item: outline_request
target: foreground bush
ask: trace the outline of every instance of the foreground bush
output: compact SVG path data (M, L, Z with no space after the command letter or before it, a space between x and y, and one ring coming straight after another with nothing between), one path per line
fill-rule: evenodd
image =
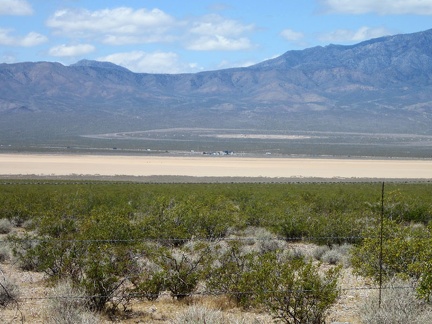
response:
M125 216L119 211L113 211L99 210L82 220L75 215L61 215L57 217L53 214L47 215L39 219L37 234L20 236L10 236L9 240L15 256L25 270L34 270L46 273L52 282L70 280L74 286L83 290L90 296L89 307L93 310L100 311L104 310L107 304L112 301L116 294L125 284L129 269L135 269L136 260L132 257L137 243L129 242L129 238L133 238L133 232Z
M393 220L385 220L384 225L382 251L382 271L383 279L386 281L396 276L403 278L411 278L417 282L417 293L426 300L430 300L432 293L432 252L430 248L432 244L432 224L427 227L409 226L400 224ZM380 276L380 239L379 226L372 228L365 229L365 238L363 242L351 250L351 262L355 272L363 276L372 278L378 283Z
M255 252L249 252L237 241L230 241L228 245L221 248L220 254L212 266L209 273L209 278L207 281L207 287L209 291L215 294L225 294L239 305L243 307L251 306L256 298L257 278L255 271L257 266L266 266L261 262L264 260L259 260L259 255Z
M210 254L205 244L192 242L181 249L171 250L162 249L155 253L154 262L159 266L161 270L158 274L158 280L162 280L162 287L170 292L172 297L178 299L182 299L194 293L199 283L203 278L209 263Z
M318 265L315 265L302 259L296 259L289 262L277 263L274 269L269 268L269 271L264 270L261 276L262 288L259 292L258 299L272 314L274 318L285 323L299 323L312 324L325 323L326 315L330 308L336 301L339 295L337 284L340 272L340 267L332 268L326 271L321 270Z
M238 246L233 244L219 260L220 264L213 272L208 284L211 291L225 293L243 307L252 306L263 307L269 311L274 318L285 323L301 323L310 324L324 323L328 310L336 301L339 295L337 284L340 273L340 267L334 267L324 271L319 266L302 258L285 258L277 252L269 252L262 254L252 253L242 253Z

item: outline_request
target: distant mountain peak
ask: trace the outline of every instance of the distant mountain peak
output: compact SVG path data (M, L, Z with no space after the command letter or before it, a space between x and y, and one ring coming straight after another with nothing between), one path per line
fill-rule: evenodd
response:
M68 117L73 116L79 121L95 120L95 116L106 116L106 132L114 132L112 124L119 130L128 129L128 123L136 123L137 127L165 128L169 125L211 127L218 125L238 129L244 127L260 128L280 126L284 128L334 130L373 132L385 129L390 132L422 132L432 135L432 29L423 32L382 37L352 45L337 45L319 46L287 52L278 57L247 67L179 74L164 74L134 73L113 63L88 60L83 60L66 67L58 63L41 62L33 63L0 64L0 138L2 142L2 125L16 124L20 116L37 115L40 123L50 120L54 126L63 115L68 128L71 123ZM31 110L38 114L26 114ZM95 132L91 128L84 133Z
M92 60L82 59L84 60L81 60L76 63L69 65L72 67L88 67L106 69L121 71L128 72L132 72L126 68L123 67L110 62L108 62Z
M290 50L279 56L256 64L251 67L254 69L280 69L287 70L295 68L308 72L312 69L315 72L324 68L334 67L356 69L363 72L367 71L377 73L379 70L391 68L395 71L400 71L402 65L404 69L409 68L413 74L427 71L431 73L430 68L432 64L432 29L428 30L409 34L403 34L384 36L367 40L351 45L346 45L330 44L326 46L318 46L307 48L303 50Z

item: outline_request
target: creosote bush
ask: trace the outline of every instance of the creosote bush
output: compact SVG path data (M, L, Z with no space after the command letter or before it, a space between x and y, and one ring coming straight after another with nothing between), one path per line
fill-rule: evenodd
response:
M155 262L162 268L163 286L170 292L172 296L178 299L182 299L192 294L196 289L200 280L203 279L207 267L210 261L210 256L206 244L197 242L197 244L192 244L181 249L170 251L161 251L160 255L155 258Z
M210 291L225 293L243 307L263 307L271 312L274 318L285 323L324 323L328 310L336 301L339 295L337 284L340 273L340 267L334 267L328 270L320 269L319 265L315 265L310 261L300 258L289 259L282 257L276 251L259 254L255 252L243 254L237 242L232 242L230 247L219 259L219 264L210 272L210 278L207 283Z
M430 275L432 267L432 252L430 248L432 244L432 223L427 227L408 226L403 224L400 224L393 220L384 219L382 272L384 280L388 280L396 276L404 278L411 278L417 282L417 291L420 296L429 301L432 293L432 278ZM379 226L366 229L364 234L365 238L362 243L354 247L351 252L351 263L356 273L366 277L371 277L378 283L380 271L380 263L379 261L380 249Z
M127 289L127 295L137 296L152 301L157 299L162 291L165 289L164 284L164 274L162 268L155 263L151 260L147 258L143 258L137 262L137 266L136 270L131 272L129 279L133 287Z
M257 301L265 306L270 312L276 320L286 323L299 323L312 324L325 323L326 316L330 308L336 301L339 296L339 290L337 286L338 279L340 275L340 267L335 267L324 271L310 261L306 261L301 259L297 259L287 263L276 263L273 270L271 267L265 268L259 275L259 280L262 284L258 290Z
M218 294L222 293L226 294L239 305L244 307L251 306L254 301L254 292L257 283L253 276L254 271L253 268L258 262L257 258L260 256L255 252L248 252L239 241L230 241L221 251L215 262L210 269L207 282L207 289L211 292Z

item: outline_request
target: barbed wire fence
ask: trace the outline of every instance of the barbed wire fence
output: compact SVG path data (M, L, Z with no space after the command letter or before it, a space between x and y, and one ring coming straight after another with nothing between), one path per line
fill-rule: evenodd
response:
M336 239L349 242L373 238L379 240L379 279L377 285L373 285L357 287L349 286L340 286L339 291L378 291L379 295L379 307L381 307L382 299L382 292L388 289L406 289L413 290L416 288L411 285L407 286L394 286L388 287L383 284L384 234L385 230L384 220L385 182L382 182L380 220L380 227L379 236L375 237L353 236L313 236L283 237L263 238L251 236L210 238L165 238L161 239L153 238L129 239L93 239L83 240L73 239L41 238L37 237L25 239L27 243L38 243L47 241L54 242L60 242L94 244L113 244L138 243L165 243L168 245L175 243L180 243L192 240L207 242L230 241L234 242L263 241L270 242L268 241L282 240L286 242L300 242L307 243L315 241L330 239ZM57 296L43 295L45 296L22 296L12 298L14 303L24 303L32 301L37 301L61 299L83 299L113 297L113 296L92 295L78 296L71 295ZM107 183L112 184L112 182L101 182L97 181L93 182L52 182L2 182L1 185L49 185L80 184L95 185L103 183ZM190 297L199 296L223 296L228 294L251 295L256 294L256 291L197 291L189 294ZM165 291L156 295L152 295L147 293L135 293L123 294L114 298L144 299L150 297L156 297L173 296L169 292ZM288 293L299 292L308 292L311 290L284 290ZM0 282L0 290L2 289L9 295L8 288ZM0 246L9 243L7 239L0 239ZM280 293L282 290L269 290L265 293ZM0 274L4 276L2 269L0 263ZM423 239L431 239L428 235ZM429 181L418 181L419 182L429 183ZM115 182L121 184L125 184L125 182ZM422 237L416 237L416 239L422 239Z
M32 243L39 242L57 242L93 244L109 244L140 243L167 243L167 247L174 243L192 241L184 238L156 239L151 239L147 238L139 239L122 239L118 240L112 239L102 240L104 239L74 240L65 240L52 238L48 239L44 238L34 238L30 239L24 239L23 242ZM292 237L288 238L284 237L267 238L251 237L229 237L214 239L209 239L201 238L196 240L196 242L209 242L213 243L222 241L229 242L269 242L282 240L288 242L292 242L309 244L313 243L307 243L314 240L327 239L339 239L346 240L370 238L370 237L355 236L335 237L318 236L312 237ZM382 255L380 252L380 280L378 285L370 286L355 287L347 286L338 288L341 291L352 291L375 290L379 291L380 299L379 303L381 304L381 291L388 289L414 289L414 286L397 286L387 287L383 286L382 275ZM85 296L50 296L28 297L19 297L14 300L20 302L35 300L63 299L68 298L88 299L96 297L109 297L111 296L93 295ZM189 296L218 296L230 294L251 295L257 293L253 291L222 291L218 292L212 291L203 291L201 292L192 292ZM124 295L121 297L134 298L146 298L150 296L149 294L140 294L134 293ZM156 297L171 296L169 292L164 292L150 297ZM286 290L286 292L308 292L311 290ZM271 293L281 292L281 290L266 291L264 292ZM0 244L5 244L9 241L2 239ZM0 289L6 289L0 282ZM177 248L171 247L174 251ZM150 254L147 250L146 255ZM0 264L0 273L2 273L1 268ZM426 240L430 237L424 237ZM291 249L296 247L287 247ZM373 237L376 239L381 237Z

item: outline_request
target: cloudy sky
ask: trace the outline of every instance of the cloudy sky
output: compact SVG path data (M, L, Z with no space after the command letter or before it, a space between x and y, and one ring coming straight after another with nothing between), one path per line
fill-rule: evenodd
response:
M187 0L0 0L0 63L11 63L27 61L56 61L66 65L85 59L108 61L121 65L135 72L164 73L175 73L192 72L250 65L280 55L289 50L297 50L320 45L335 44L352 44L380 36L421 31L432 28L432 0Z

